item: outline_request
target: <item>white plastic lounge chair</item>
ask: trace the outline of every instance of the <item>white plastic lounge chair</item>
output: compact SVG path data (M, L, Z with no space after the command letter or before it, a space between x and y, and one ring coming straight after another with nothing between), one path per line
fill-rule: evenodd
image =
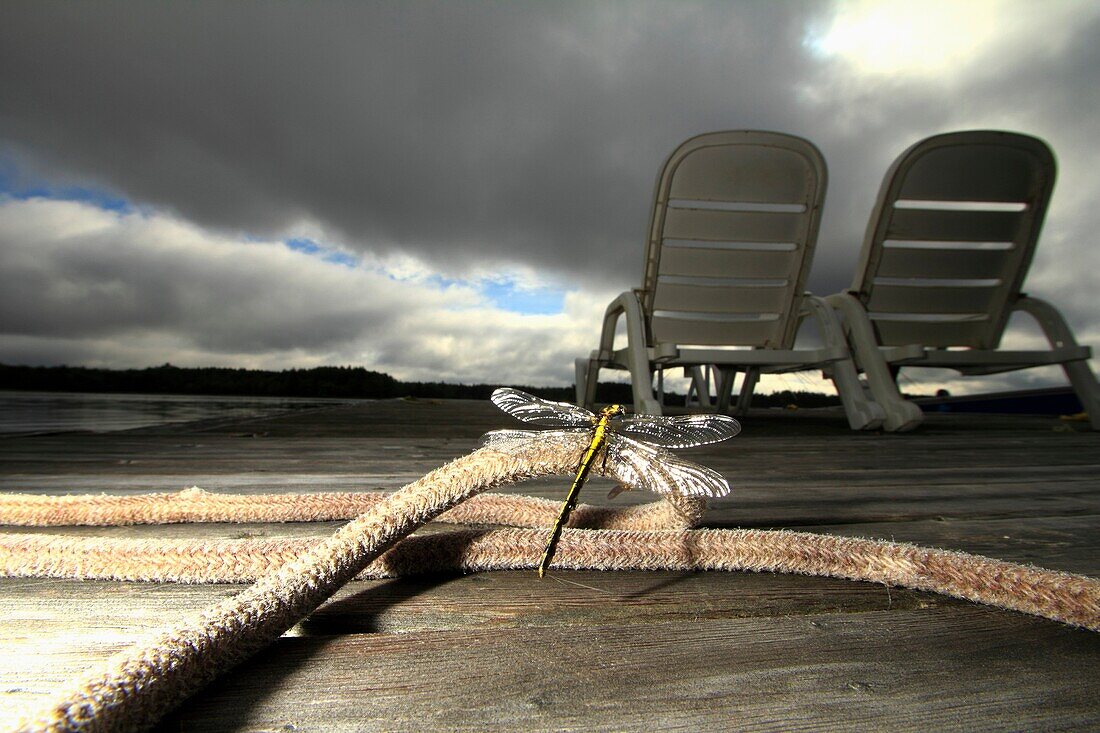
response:
M901 397L894 380L900 365L952 368L964 374L990 374L1044 365L1061 364L1090 417L1093 429L1100 429L1100 390L1087 361L1091 349L1078 345L1061 314L1050 304L1021 292L1055 181L1056 165L1048 145L1036 138L1008 132L968 131L933 136L907 149L886 174L866 233L860 264L850 291L827 298L840 311L859 366L864 370L873 396L886 412L885 430L908 430L921 422L921 410ZM1016 310L1027 312L1038 321L1052 347L1047 351L1010 351L997 349L1010 314Z
M771 132L735 131L703 134L681 144L667 160L658 178L641 288L619 295L606 310L599 348L576 362L577 404L592 405L600 368L630 370L636 412L661 415L664 368L683 367L701 378L700 366L713 366L720 374L717 409L727 410L736 371L746 372L737 408L746 409L759 373L822 369L834 379L853 429L878 427L884 417L879 407L864 395L835 313L819 298L802 292L815 245L826 184L826 167L820 152L805 139ZM818 324L824 345L815 349L793 349L800 322L810 314ZM626 315L627 348L613 349L617 322ZM658 370L659 400L652 389L654 368ZM699 395L709 403L705 388Z

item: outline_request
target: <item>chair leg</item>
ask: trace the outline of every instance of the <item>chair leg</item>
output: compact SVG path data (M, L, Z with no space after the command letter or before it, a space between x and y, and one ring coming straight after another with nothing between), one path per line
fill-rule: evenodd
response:
M1082 360L1063 363L1063 368L1086 412L1093 430L1100 431L1100 387L1087 361Z
M718 370L720 376L718 381L717 390L717 412L721 413L725 413L729 411L733 386L737 372L736 368L726 367L720 367Z
M821 334L826 346L845 354L845 358L839 358L829 363L823 371L833 382L843 405L851 430L878 429L887 419L885 408L875 401L868 399L860 381L843 332L832 308L821 298L809 296L804 301L819 323Z
M591 403L588 396L589 371L593 367L598 373L598 368L594 365L590 365L591 360L587 358L577 358L575 361L575 404L581 407L591 408Z
M637 414L662 415L661 402L655 398L653 387L653 374L649 368L648 358L644 356L644 346L642 355L630 354L628 360L634 408ZM595 387L593 377L590 372L589 380L594 392Z
M699 367L699 373L703 374L702 385L698 395L700 406L708 409L713 406L710 392L713 374L710 365Z
M1018 300L1015 307L1032 315L1040 325L1052 347L1057 348L1077 345L1075 337L1059 311L1052 305L1041 299L1025 296ZM1092 430L1100 430L1100 385L1086 360L1063 362L1063 369L1089 418Z
M878 348L871 325L860 303L848 294L842 293L826 297L825 301L843 315L843 330L853 351L856 363L863 370L875 401L886 414L882 426L887 432L903 432L913 429L923 421L923 414L919 407L905 400L901 395L887 364Z
M638 414L662 415L662 405L654 396L652 385L653 375L647 372L643 374L632 373L631 378L635 409Z
M845 410L851 430L872 430L882 427L886 420L886 412L876 401L868 398L851 359L844 359L832 363L823 369L823 374L833 382Z
M706 366L695 366L689 368L685 366L685 377L690 374L691 380L685 400L685 406L691 406L692 395L694 394L700 408L709 408L711 405L709 390L710 384L709 373Z
M734 414L743 415L748 411L752 398L754 390L759 378L760 372L758 368L750 367L745 370L744 378L739 395Z

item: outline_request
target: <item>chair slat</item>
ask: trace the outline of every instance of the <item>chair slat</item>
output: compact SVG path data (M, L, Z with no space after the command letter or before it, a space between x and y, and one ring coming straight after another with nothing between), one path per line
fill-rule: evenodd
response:
M729 211L669 207L665 217L663 235L665 239L764 242L796 242L802 240L807 215L794 213Z
M921 240L975 242L1011 242L1020 235L1020 223L1026 213L1021 211L969 211L910 209L893 209L885 236L886 240Z
M1019 253L1012 250L983 250L883 248L875 277L986 279L1010 280L1018 267Z
M733 278L763 278L790 279L802 261L802 253L795 251L773 251L727 250L689 247L665 247L661 254L660 269L662 275L693 276L704 277L718 275ZM656 289L659 294L663 286L659 284Z
M900 286L877 284L874 289L867 303L867 310L879 313L907 313L911 314L932 313L988 313L1004 296L1002 288L987 287Z
M655 341L682 344L748 346L771 346L782 337L781 328L786 325L783 320L761 321L739 321L729 322L705 320L692 320L676 318L668 318L654 315L651 325Z
M656 293L654 303L654 310L741 313L783 313L787 307L788 293L787 287L705 286L690 284L676 284L660 283Z
M984 348L984 337L988 329L988 321L936 322L918 322L894 321L877 319L872 315L874 329L882 346L901 346L911 344L919 344L929 347L965 346L975 348Z

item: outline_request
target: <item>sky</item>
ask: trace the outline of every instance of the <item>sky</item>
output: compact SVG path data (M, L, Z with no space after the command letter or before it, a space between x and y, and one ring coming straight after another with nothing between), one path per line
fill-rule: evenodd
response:
M891 161L911 143L938 132L975 128L1016 130L1046 139L1059 159L1059 180L1025 290L1057 303L1082 342L1100 348L1100 206L1100 4L1090 0L992 0L888 2L595 2L147 3L0 3L0 363L137 367L164 364L266 368L357 365L411 380L549 385L571 384L574 360L596 346L604 308L619 293L639 285L654 178L667 153L692 134L721 129L769 129L807 137L821 149L830 167L826 207L808 288L821 296L849 286L877 188ZM950 373L908 369L904 388L961 393L1064 383L1057 369L979 379L957 380ZM1003 345L1024 348L1042 344L1041 332L1016 317ZM766 378L762 390L823 388L813 374Z

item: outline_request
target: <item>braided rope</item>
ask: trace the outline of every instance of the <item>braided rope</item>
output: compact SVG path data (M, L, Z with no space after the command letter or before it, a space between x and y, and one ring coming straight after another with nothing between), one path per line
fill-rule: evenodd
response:
M68 495L0 494L0 523L12 526L109 526L214 522L245 523L319 522L354 519L384 499L385 493L337 492L294 494L228 494L207 492L197 486L179 492L130 495ZM487 493L475 496L437 517L436 521L455 524L503 524L519 527L545 527L553 523L560 510L560 502L528 496ZM675 507L666 501L616 509L580 504L572 513L570 525L589 528L616 529L664 529L697 526L706 505L681 498Z
M782 572L876 582L934 592L1040 616L1100 632L1100 585L1090 578L1001 561L965 553L917 547L911 544L783 531L751 530L584 530L574 528L564 531L553 567L583 570L642 570ZM0 535L0 576L79 578L83 579L199 583L244 583L253 581L319 546L319 539L245 540L125 540ZM545 542L545 529L506 529L502 530L464 530L407 538L366 566L357 577L375 579L451 571L472 572L536 568Z
M506 482L565 472L576 463L576 456L526 454L513 456L481 449L437 469L382 500L306 554L285 563L236 596L160 632L107 660L104 665L76 683L40 714L22 724L24 730L65 731L101 731L147 729L183 699L274 640L321 603L391 545L427 521L475 493Z
M35 573L89 577L105 572L112 551L114 571L157 578L157 573L176 573L176 580L245 579L260 576L258 581L238 595L160 632L109 659L24 725L24 730L131 730L149 727L181 700L273 640L360 572L398 574L451 567L462 570L533 567L546 534L522 529L451 533L397 542L424 523L489 487L528 478L572 472L582 446L576 450L552 451L535 447L514 456L482 449L447 464L389 496L371 500L369 508L330 537L319 541L252 541L237 544L204 542L205 552L190 542L145 541L123 549L116 540L48 539L10 535L0 538L0 571L9 574ZM653 504L595 519L647 529L566 531L555 565L568 568L779 571L865 580L934 591L1100 630L1100 580L974 556L889 542L788 532L682 529L702 516L700 501L679 500L659 511ZM540 501L484 498L481 512L510 507L522 514L544 508ZM147 516L155 516L157 500L137 497ZM22 499L21 507L36 505L51 517L49 503ZM650 527L660 520L678 529L657 531ZM62 497L56 506L74 504L76 498ZM124 511L127 522L142 512Z

